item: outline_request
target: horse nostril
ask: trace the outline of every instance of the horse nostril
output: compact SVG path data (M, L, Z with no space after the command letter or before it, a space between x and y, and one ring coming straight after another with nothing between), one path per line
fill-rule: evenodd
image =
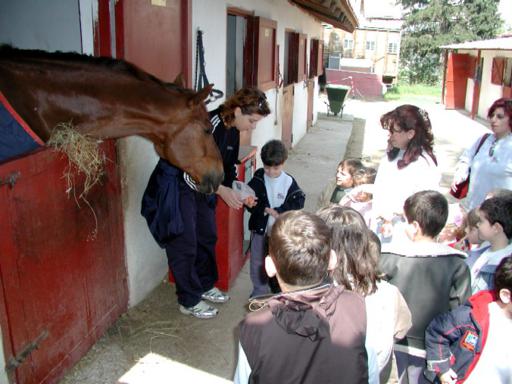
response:
M212 172L205 175L202 180L200 186L201 192L206 193L214 193L216 192L224 177L223 172L220 173L220 174L216 172Z

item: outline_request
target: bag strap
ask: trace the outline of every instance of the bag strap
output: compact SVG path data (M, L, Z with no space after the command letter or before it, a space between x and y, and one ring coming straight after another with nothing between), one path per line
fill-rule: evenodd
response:
M491 134L489 133L487 133L482 136L478 145L475 153L473 157L474 159L478 153L483 144L486 140Z

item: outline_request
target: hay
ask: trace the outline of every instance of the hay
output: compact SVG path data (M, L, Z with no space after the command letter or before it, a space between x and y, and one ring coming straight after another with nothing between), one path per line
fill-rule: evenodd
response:
M68 165L64 171L63 178L66 178L66 192L69 198L72 194L78 206L80 207L80 201L84 202L91 210L93 213L96 225L90 237L96 238L97 228L97 218L92 207L86 198L87 194L96 184L101 182L101 179L104 174L104 165L106 158L105 154L99 149L100 140L86 136L78 132L73 126L71 122L57 124L53 130L47 145L66 154L68 158ZM84 176L83 190L77 194L75 179L76 171Z

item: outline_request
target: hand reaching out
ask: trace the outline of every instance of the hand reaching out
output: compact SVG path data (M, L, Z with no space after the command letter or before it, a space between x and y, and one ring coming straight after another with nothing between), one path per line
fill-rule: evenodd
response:
M222 199L230 208L239 209L243 206L243 201L240 200L237 195L235 191L232 189L222 185L220 185L216 193L222 198Z
M280 215L279 214L275 209L267 207L266 209L265 207L265 213L269 214L270 215L275 218L276 218Z
M252 196L248 196L243 202L247 207L251 208L257 205L257 197Z

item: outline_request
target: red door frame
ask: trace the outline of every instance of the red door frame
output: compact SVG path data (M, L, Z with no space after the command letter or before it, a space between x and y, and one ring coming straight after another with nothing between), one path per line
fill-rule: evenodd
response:
M473 94L471 114L471 118L474 120L478 112L480 92L482 75L483 68L483 64L481 61L481 50L478 50L476 65L477 65L477 73L475 77L474 83Z

